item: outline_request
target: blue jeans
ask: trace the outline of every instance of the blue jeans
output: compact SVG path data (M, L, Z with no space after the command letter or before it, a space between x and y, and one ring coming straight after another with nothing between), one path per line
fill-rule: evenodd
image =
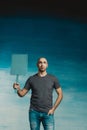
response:
M40 126L41 122L44 128L44 130L54 130L54 115L48 115L47 113L43 112L39 112L34 110L30 110L29 112L29 116L30 128L32 130L40 130Z

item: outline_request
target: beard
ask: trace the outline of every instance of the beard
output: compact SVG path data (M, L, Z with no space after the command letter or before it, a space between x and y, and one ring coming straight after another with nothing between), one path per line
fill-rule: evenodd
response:
M47 70L45 69L40 69L39 67L39 72L45 72Z

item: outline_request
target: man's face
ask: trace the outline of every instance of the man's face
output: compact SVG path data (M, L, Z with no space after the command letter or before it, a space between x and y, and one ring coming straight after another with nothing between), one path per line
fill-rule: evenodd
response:
M46 71L46 69L48 66L47 60L44 58L40 58L37 64L39 71L42 72Z

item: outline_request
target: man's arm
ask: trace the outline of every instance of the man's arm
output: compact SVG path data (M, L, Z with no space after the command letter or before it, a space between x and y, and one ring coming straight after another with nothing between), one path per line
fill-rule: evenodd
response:
M59 89L56 89L57 95L58 95L53 107L51 110L49 110L48 114L53 114L55 110L59 105L63 97L62 89L61 88L57 88Z
M18 83L14 83L13 86L13 88L17 90L17 94L21 97L25 96L27 94L28 90L24 88L22 89L20 89L20 85Z

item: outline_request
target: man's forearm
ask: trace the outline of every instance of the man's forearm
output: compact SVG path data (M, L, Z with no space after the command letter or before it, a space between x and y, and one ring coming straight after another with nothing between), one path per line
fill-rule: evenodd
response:
M58 107L61 101L62 101L63 95L59 95L56 100L53 107L54 110Z
M27 91L24 87L23 89L19 89L17 90L17 94L21 97L25 96L28 91L28 89Z
M21 89L18 89L17 92L18 96L23 97L23 93Z

